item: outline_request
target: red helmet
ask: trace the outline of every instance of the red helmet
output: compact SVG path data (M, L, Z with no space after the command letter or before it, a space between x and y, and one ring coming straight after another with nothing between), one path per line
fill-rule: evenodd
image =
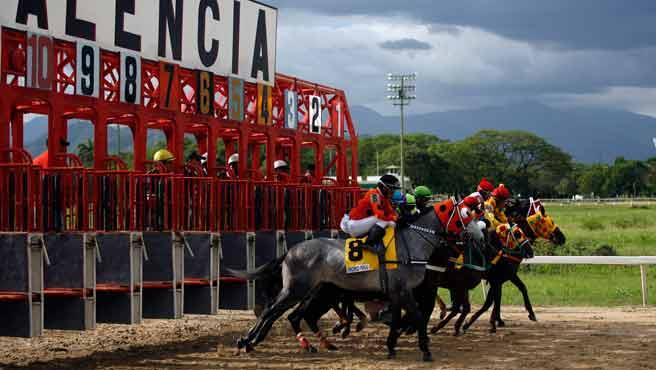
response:
M480 200L476 197L472 196L468 196L463 199L463 202L467 207L472 208L478 207L480 203Z
M500 184L497 188L493 190L492 195L496 198L503 199L507 199L511 197L510 191L506 188L504 184Z
M483 178L479 183L477 191L481 191L481 190L485 191L490 192L494 191L494 187L492 183L490 182L485 178Z

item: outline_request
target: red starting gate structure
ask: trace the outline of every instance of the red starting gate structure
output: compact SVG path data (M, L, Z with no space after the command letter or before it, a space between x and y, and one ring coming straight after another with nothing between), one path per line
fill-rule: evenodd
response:
M359 197L357 136L344 91L277 73L273 87L211 74L153 60L140 59L138 105L121 102L122 61L120 52L99 49L99 97L81 96L78 90L82 60L77 43L3 27L0 42L0 254L17 264L10 271L0 262L0 315L14 322L10 326L0 319L0 335L38 336L41 327L88 329L94 327L97 302L98 321L135 323L141 320L141 310L147 317L179 317L183 312L215 313L219 296L224 307L253 307L258 300L253 284L218 274L219 265L246 269L278 255L289 245L316 235L335 236L342 213ZM23 144L25 114L48 116L47 166L35 165ZM86 120L94 124L93 168L85 168L78 157L67 152L68 120ZM148 172L154 165L147 156L147 130L156 128L165 132L168 149L175 155L173 171ZM130 167L119 158L108 154L108 126L114 124L128 126L133 135L134 164ZM208 153L207 172L184 159L184 137L190 134L196 138L199 153ZM221 178L222 165L233 153L239 153L239 177ZM314 151L314 174L304 177L300 155L306 147ZM289 176L276 176L272 163L280 158L289 162ZM171 271L170 277L149 270L148 263L162 260ZM219 139L226 147L224 160L215 161ZM231 83L243 84L243 94L231 97ZM198 254L207 253L208 260L187 261ZM126 299L126 305L118 307L117 293ZM111 305L111 312L101 311L103 304ZM126 245L120 254L112 245ZM241 114L242 119L235 120L231 110ZM126 309L126 315L118 317L113 313ZM71 277L78 264L83 268ZM226 284L219 292L219 280ZM81 318L71 325L71 317ZM57 310L49 314L48 305ZM42 267L41 259L51 266ZM328 161L327 152L334 153Z

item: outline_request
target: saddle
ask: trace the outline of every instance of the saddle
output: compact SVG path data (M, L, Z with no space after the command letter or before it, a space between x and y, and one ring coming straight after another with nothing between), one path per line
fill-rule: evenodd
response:
M384 256L375 253L369 250L364 247L367 238L351 238L346 240L345 245L345 264L347 274L379 270L380 287L385 295L388 291L388 286L387 269L397 269L399 263L397 259L397 254L394 228L387 228L384 236L382 242L385 252Z
M394 228L387 228L383 240L383 244L385 248L385 255L383 261L380 261L377 254L365 248L364 245L367 239L366 237L360 238L350 238L345 241L344 250L346 271L348 274L371 271L375 271L380 269L381 263L388 269L398 269L397 251Z

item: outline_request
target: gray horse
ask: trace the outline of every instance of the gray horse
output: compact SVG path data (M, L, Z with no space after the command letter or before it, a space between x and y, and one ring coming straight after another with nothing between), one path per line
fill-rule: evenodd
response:
M340 288L354 292L382 294L380 277L377 271L347 274L344 259L344 240L338 240L321 238L307 241L297 245L281 258L259 268L252 272L235 272L241 277L253 280L272 278L267 275L276 270L272 265L281 264L283 288L271 305L266 308L246 336L240 339L237 344L238 350L244 349L248 352L265 338L274 322L284 313L299 303L312 298L313 294L325 283L330 283ZM429 211L411 224L397 228L396 235L397 254L402 262L397 269L387 269L387 297L391 303L393 318L386 344L389 358L395 358L397 341L400 335L401 309L405 309L417 328L418 342L424 361L432 361L426 327L412 292L424 279L426 261L436 248L440 248L442 243L443 227L434 211ZM469 240L469 232L464 232L462 238ZM302 310L302 303L296 310Z

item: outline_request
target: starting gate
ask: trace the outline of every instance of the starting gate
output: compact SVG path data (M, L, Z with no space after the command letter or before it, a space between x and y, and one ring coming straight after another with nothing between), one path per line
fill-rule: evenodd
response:
M263 303L255 284L222 274L221 268L251 269L282 254L295 243L317 236L336 236L342 212L353 205L360 193L358 182L357 136L344 91L270 71L275 69L275 34L276 10L254 1L221 2L220 8L229 6L233 33L232 40L216 40L205 33L208 20L220 28L227 25L218 22L216 2L166 1L175 12L164 9L129 32L126 20L150 6L158 8L154 0L69 2L66 10L58 1L9 1L0 19L0 289L0 335L39 336L43 327L81 330L94 328L96 322L138 324L143 317L177 318L186 313L214 314L218 308L252 308ZM85 168L79 158L67 149L68 120L83 119L93 123L93 168ZM25 114L47 115L47 160L37 165L24 147ZM133 164L108 154L108 125L126 125L133 135ZM169 150L175 155L170 169L147 158L148 129L162 129ZM107 22L78 17L77 7L94 6L104 10L111 2L111 36L106 35ZM232 45L232 71L224 71L223 62L204 63L213 56L214 45ZM184 158L184 135L193 135L206 164ZM198 35L199 64L181 37L191 32ZM313 149L313 170L302 168L301 153ZM193 32L183 27L181 18L194 15ZM288 162L286 174L273 169L276 159ZM224 165L234 153L240 158L235 169ZM219 141L224 143L225 155L216 161ZM142 40L143 50L134 53L135 40ZM159 41L159 57L148 49ZM153 31L158 39L145 30L159 19Z

